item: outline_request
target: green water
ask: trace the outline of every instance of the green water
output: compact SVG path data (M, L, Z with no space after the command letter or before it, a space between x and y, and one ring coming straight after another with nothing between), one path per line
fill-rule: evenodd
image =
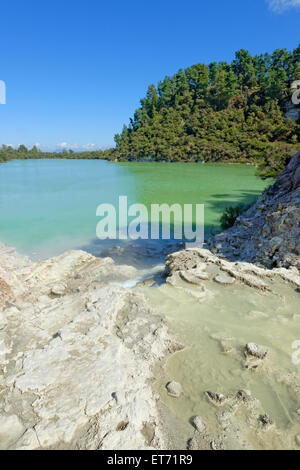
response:
M257 197L268 184L255 176L255 167L243 165L166 163L112 163L104 161L62 160L34 160L16 161L0 165L0 240L14 246L20 251L38 257L44 257L57 254L66 249L94 246L96 237L96 225L99 220L96 216L96 207L102 203L111 203L117 205L119 195L127 195L129 204L134 202L143 203L149 208L151 203L205 204L205 219L206 235L212 229L217 230L220 215L225 207L236 202L247 203Z

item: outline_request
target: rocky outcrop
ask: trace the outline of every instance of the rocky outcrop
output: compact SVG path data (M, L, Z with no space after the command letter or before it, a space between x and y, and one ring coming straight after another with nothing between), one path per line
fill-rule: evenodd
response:
M0 285L1 298L0 319L0 449L142 449L151 447L160 448L165 446L156 404L157 396L149 384L153 379L153 366L159 364L168 352L176 350L179 346L169 333L162 317L147 306L143 296L121 287L125 282L136 275L136 269L126 266L116 266L110 258L98 259L82 251L71 251L47 261L31 264L27 259L18 257L10 250L1 246L1 281L6 285Z
M208 246L213 252L230 260L246 261L263 265L269 268L294 266L300 269L300 151L292 159L273 185L268 188L251 208L237 219L233 227L226 231L217 235L209 241Z
M211 283L213 282L227 286L237 283L263 291L268 292L274 291L274 281L284 281L290 284L292 288L300 288L300 274L296 267L284 268L275 268L271 270L245 262L230 262L214 254L207 249L191 248L186 250L170 254L166 259L166 269L167 283L187 292L194 296L202 299L212 294L210 287Z

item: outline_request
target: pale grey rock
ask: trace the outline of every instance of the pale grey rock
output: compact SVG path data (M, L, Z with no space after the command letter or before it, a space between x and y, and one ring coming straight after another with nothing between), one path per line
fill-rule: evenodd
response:
M211 446L211 450L217 451L222 450L224 449L222 443L220 442L215 441L217 440L212 440L210 444Z
M213 296L212 292L208 289L200 279L193 276L189 275L187 271L175 271L174 274L166 277L166 283L187 294L190 296L194 297L197 301L202 302L212 297ZM189 279L189 281L186 280Z
M295 287L300 288L300 278L299 271L297 268L291 267L289 269L281 268L276 268L272 270L272 274L275 275L288 282L295 286Z
M224 273L220 273L213 279L220 284L227 285L233 284L235 281L234 277L228 275Z
M61 283L57 283L51 287L51 294L58 296L63 296L66 290L66 286L65 285Z
M180 397L183 392L183 390L181 384L175 381L170 381L166 386L167 391L170 396L178 398L179 397Z
M189 270L187 271L180 271L179 273L181 278L185 281L192 284L199 285L203 285L202 281L204 280L208 280L210 276L206 273L202 271L198 270Z
M215 405L217 406L221 406L226 403L227 399L227 397L221 393L211 392L213 391L207 391L206 394L207 398Z
M247 344L245 348L245 353L248 355L255 357L259 359L263 359L267 356L268 350L263 346L258 345L255 343L251 342Z
M201 433L205 432L206 428L206 424L202 417L200 416L195 416L192 420L192 422L196 430L200 433Z
M211 450L210 442L207 436L199 433L192 438L188 439L187 445L187 449L192 451L195 450Z
M299 434L295 436L295 440L298 447L299 446L300 448L300 434Z

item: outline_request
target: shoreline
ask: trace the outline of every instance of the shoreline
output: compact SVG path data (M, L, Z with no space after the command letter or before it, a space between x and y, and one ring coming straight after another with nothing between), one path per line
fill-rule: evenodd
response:
M173 163L183 163L206 164L217 164L240 165L245 165L258 167L258 162L250 162L246 160L245 161L211 160L204 161L202 160L187 160L175 161L169 160L147 159L120 159L98 158L89 158L59 157L40 157L36 158L14 158L4 161L0 161L0 165L3 163L7 163L15 161L20 161L43 160L70 160L93 161L106 161L110 163Z

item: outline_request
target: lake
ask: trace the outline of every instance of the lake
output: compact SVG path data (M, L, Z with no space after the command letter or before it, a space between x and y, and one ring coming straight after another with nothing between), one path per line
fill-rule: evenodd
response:
M116 253L116 244L120 250L122 244L132 248L131 243L96 240L96 226L99 220L96 216L96 210L99 204L106 203L117 205L119 196L126 195L129 203L142 203L149 207L151 203L205 204L205 228L206 236L219 229L219 219L225 207L238 203L248 203L256 199L270 182L263 181L255 176L256 167L245 165L178 163L151 163L147 162L135 163L116 163L98 160L16 160L0 165L0 241L16 247L18 251L28 254L34 258L43 258L58 254L67 249L84 248L95 254L109 254ZM139 256L151 258L154 264L161 255L160 251L161 245L153 242L146 244L137 242L133 244L136 250L131 249L132 265ZM128 255L119 254L117 261L128 262ZM165 251L170 251L172 245L164 243ZM139 251L142 247L144 251L143 256Z

